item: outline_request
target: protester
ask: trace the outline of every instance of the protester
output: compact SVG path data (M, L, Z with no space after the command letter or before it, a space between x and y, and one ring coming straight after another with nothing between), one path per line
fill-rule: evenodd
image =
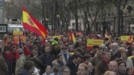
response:
M102 55L103 55L102 60L96 65L95 70L95 75L100 75L105 73L108 69L108 65L111 58L111 53L108 51L104 51Z
M18 50L19 58L17 59L15 71L15 75L17 75L19 71L23 68L23 64L24 64L26 60L23 50L21 48L19 49Z
M128 75L133 75L133 71L132 73L133 69L127 68L126 67L126 71Z
M85 54L83 57L84 63L87 64L92 61L91 56L90 54Z
M2 48L0 46L0 75L6 75L8 71L8 67L2 55Z
M54 67L52 73L49 75L60 75L58 72L58 68L56 67Z
M59 47L58 48L58 44L54 44L52 47L52 51L51 51L55 56L56 57L61 51Z
M63 75L70 75L71 71L69 67L65 66L67 67L64 67L63 71Z
M116 61L110 61L109 64L109 71L112 71L116 73L117 75L118 73L117 74L118 70L118 62Z
M42 61L39 59L38 50L37 48L33 48L31 51L32 54L31 54L26 57L26 60L30 60L34 62L34 65L39 71L43 65Z
M52 71L51 68L52 70L51 66L47 66L45 71L46 72L41 75L50 75Z
M62 75L62 71L66 64L64 60L63 59L62 55L58 55L56 60L55 60L52 62L53 68L57 68L58 70L58 74L61 75Z
M112 53L111 60L115 60L116 58L120 58L121 56L121 54L119 50L118 49L119 47L117 43L112 43L111 46Z
M26 61L23 66L23 69L16 75L32 75L32 74L34 71L34 65L32 61Z
M128 74L126 70L126 63L122 61L123 62L119 62L118 65L119 66L118 69L118 74L121 75L128 75Z
M78 70L78 66L81 62L82 57L79 55L74 55L73 61L67 64L67 65L71 70L71 74L69 75L76 75L76 73Z
M93 66L91 62L89 62L88 65L88 70L87 74L90 75L94 75L93 70Z
M62 55L62 57L65 63L67 63L68 60L71 55L68 51L68 48L66 46L62 46L61 48L61 52L58 54Z
M43 64L42 68L41 72L42 71L41 73L44 73L44 69L49 65L52 66L52 62L55 60L55 56L50 52L51 50L50 46L49 45L45 45L45 51L44 49L45 52L40 56L40 60L41 60Z
M15 62L15 59L10 48L11 47L6 46L4 49L4 52L2 53L4 60L5 58L6 63L8 66L8 70L7 75L11 75L13 72L13 62Z
M133 68L133 64L132 60L127 58L128 57L128 53L126 52L122 52L121 55L122 60L126 63L126 67L132 69Z
M88 66L84 63L81 63L80 65L79 63L77 75L87 75L88 70Z
M90 50L90 54L93 58L94 57L99 47L100 46L94 45L92 48L91 52Z
M92 59L92 62L93 66L97 66L95 65L99 64L97 63L101 61L102 57L103 48L99 48L96 53L96 57L95 55Z

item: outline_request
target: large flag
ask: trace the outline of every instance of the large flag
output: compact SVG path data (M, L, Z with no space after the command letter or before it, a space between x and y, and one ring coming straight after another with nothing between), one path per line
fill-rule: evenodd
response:
M76 39L72 31L70 31L70 40L71 40L75 43L76 43Z
M44 38L47 34L48 33L46 28L40 23L32 16L30 15L24 7L22 7L22 11L23 17L22 15L23 25L24 29L26 29L37 34L38 35L43 37Z

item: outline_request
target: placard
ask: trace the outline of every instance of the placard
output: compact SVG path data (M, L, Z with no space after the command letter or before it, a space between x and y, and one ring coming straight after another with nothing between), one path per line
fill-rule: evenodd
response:
M52 36L52 39L57 38L60 40L61 38L61 36L59 35L55 36Z
M131 35L129 36L121 36L121 41L123 42L127 42L132 43L133 41L133 36Z
M104 43L104 40L96 39L87 39L87 50L91 50L92 48L92 46L97 45L99 46Z
M21 36L15 35L13 41L19 43L19 39L20 40L22 41L20 42L26 42L26 36L24 35L19 35ZM20 39L19 38L20 36Z

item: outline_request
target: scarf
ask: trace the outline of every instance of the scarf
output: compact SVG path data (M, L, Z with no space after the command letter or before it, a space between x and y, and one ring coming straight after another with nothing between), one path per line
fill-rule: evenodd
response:
M109 62L109 61L104 58L101 60L104 61L108 66Z

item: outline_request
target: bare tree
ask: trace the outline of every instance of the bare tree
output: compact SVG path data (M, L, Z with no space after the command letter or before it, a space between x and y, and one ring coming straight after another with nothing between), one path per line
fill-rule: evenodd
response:
M118 35L119 37L122 33L123 35L123 28L124 30L123 25L123 9L125 8L128 1L129 0L108 0L113 3L117 9L118 15Z
M59 6L59 10L60 8L59 12L60 16L60 20L62 21L62 28L67 29L68 31L68 26L71 24L69 24L71 17L70 12L71 14L71 12L68 5L68 1L64 0L58 0L59 4L58 2Z
M8 20L11 19L15 18L16 19L21 19L21 7L19 7L15 4L16 3L12 1L10 2L4 2L6 3L2 6L4 7L6 12L6 16Z
M74 16L75 18L75 24L76 28L75 28L77 32L78 30L78 7L79 1L77 0L69 0L68 5L69 9Z
M89 0L85 0L83 1L79 0L80 3L81 1L80 6L80 10L81 8L84 14L83 19L85 21L85 25L88 25L87 29L88 29L89 32L94 25L95 25L96 21L96 20L98 17L97 18L99 11L100 13L101 6L101 2L99 1L95 1L93 2ZM91 21L91 22L89 22L89 18ZM89 24L91 23L91 25ZM92 9L94 10L91 10ZM93 14L95 15L92 15ZM85 27L86 27L87 26L85 26Z

